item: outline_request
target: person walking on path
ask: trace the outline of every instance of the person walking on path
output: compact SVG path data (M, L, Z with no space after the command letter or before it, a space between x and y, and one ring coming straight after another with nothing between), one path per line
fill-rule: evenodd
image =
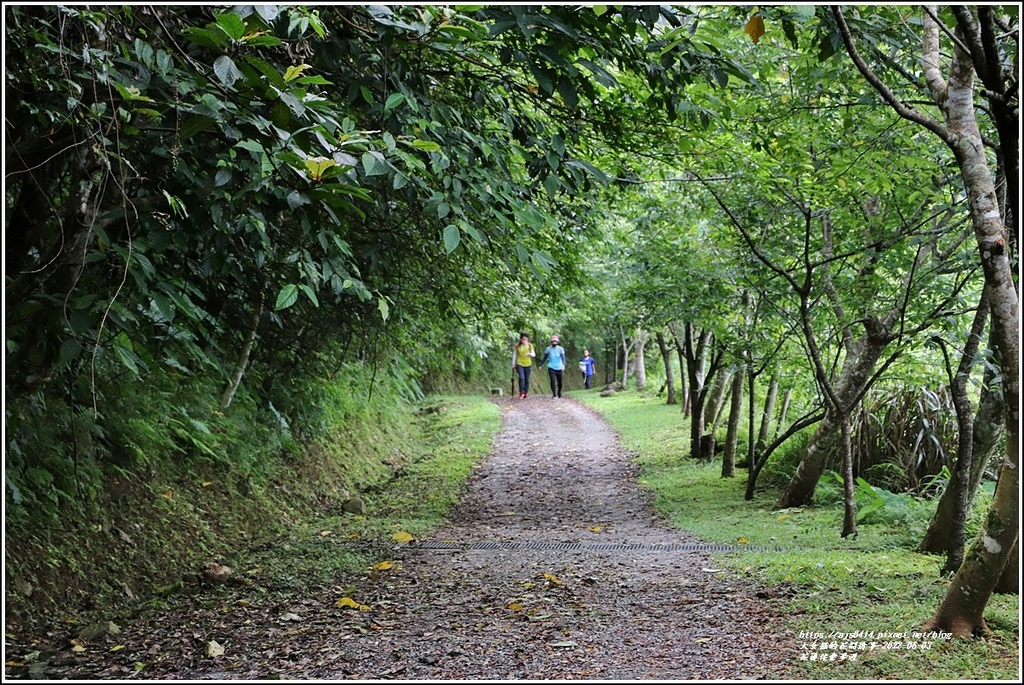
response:
M566 352L564 348L560 346L558 335L551 335L551 343L545 350L540 364L547 363L552 395L555 399L562 397L563 379L563 374L566 364Z
M586 389L591 389L591 380L595 373L595 361L590 355L589 351L585 349L579 363L579 368L583 375Z
M532 361L535 356L535 350L526 333L521 333L519 341L515 344L512 363L514 372L517 374L519 382L519 398L524 400L528 396L530 377L532 365Z

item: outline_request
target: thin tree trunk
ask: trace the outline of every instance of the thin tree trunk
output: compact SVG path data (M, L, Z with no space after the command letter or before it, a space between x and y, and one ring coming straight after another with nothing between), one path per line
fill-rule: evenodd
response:
M756 450L761 451L768 442L770 435L772 422L779 384L777 374L773 374L770 379L766 398L763 410L761 422L756 441Z
M841 537L857 536L856 516L857 510L855 496L855 485L853 469L851 434L852 430L849 411L845 411L839 418L840 424L840 433L844 488L844 519Z
M671 352L664 335L660 330L656 334L656 338L663 361L665 370L667 393L667 399L666 404L673 405L678 404L674 375L671 362Z
M778 420L776 424L777 427L785 426L788 416L788 412L790 408L794 389L790 387L783 393L783 401ZM778 433L778 427L775 432L776 436Z
M645 349L649 336L649 332L638 328L636 338L634 351L636 386L638 392L642 392L645 388L647 379L645 357Z
M984 470L999 443L1004 427L1001 395L996 384L996 374L990 366L986 366L976 412L973 422L971 453L971 463L967 493L968 506L973 501ZM959 469L954 469L947 485L940 498L928 528L918 548L919 552L939 554L948 552L961 476Z
M779 501L778 508L805 506L811 503L816 486L825 468L828 457L836 446L836 438L843 432L842 417L834 407L829 407L822 423L812 438L794 476ZM888 342L888 337L867 333L853 343L854 355L845 362L839 379L834 387L834 392L841 407L850 407L861 393L869 381L873 370Z
M723 455L723 460L721 476L725 478L735 477L736 454L738 442L738 429L743 408L743 391L744 371L741 366L732 376L730 406L725 448Z
M221 397L220 406L222 411L226 410L232 402L248 364L252 348L255 341L262 312L262 304L254 309L247 336L242 348L234 371Z
M678 326L676 322L670 322L668 326L669 330L674 342L679 362L680 374L680 393L682 400L681 413L686 417L690 416L691 405L690 401L688 377L689 375L684 345L678 333Z
M724 369L718 374L717 374L709 392L709 395L705 409L705 428L717 422L719 416L725 405L725 398L727 390L730 387L729 382L733 373L733 369Z
M967 514L970 501L968 492L973 451L973 419L967 384L985 326L988 313L987 298L983 290L972 327L954 376L944 347L947 369L950 373L950 392L958 427L958 441L956 463L954 467L957 477L956 488L953 493L954 502L952 524L950 528L947 557L942 573L954 573L960 566L963 560L964 539Z

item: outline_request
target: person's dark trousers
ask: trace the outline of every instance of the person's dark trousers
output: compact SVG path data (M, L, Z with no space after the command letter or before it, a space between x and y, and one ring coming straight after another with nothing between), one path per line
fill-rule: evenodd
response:
M520 393L528 393L529 389L530 375L532 367L530 366L515 366L518 374Z
M586 389L590 389L591 385L591 380L592 376L584 374L585 382L585 387Z
M563 377L563 370L548 369L552 393L554 397L562 397Z

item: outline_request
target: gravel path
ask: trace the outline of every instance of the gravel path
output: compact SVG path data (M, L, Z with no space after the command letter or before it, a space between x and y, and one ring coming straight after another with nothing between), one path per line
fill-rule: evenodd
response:
M723 579L706 553L684 549L700 541L667 527L656 517L634 479L629 458L600 416L572 400L541 396L524 400L499 398L504 424L489 458L476 470L448 526L396 552L394 567L374 575L340 580L336 587L311 588L301 600L267 597L237 601L228 616L219 602L195 602L188 613L177 612L143 640L138 634L119 659L87 668L88 677L184 679L261 679L279 677L310 679L479 680L731 680L780 679L795 661L794 640L776 628L774 604L738 582ZM197 647L213 639L225 647L225 655L211 661ZM367 610L340 609L335 602L346 588ZM138 674L131 663L145 661L146 647L167 656L153 660ZM86 671L81 664L56 677L73 677Z

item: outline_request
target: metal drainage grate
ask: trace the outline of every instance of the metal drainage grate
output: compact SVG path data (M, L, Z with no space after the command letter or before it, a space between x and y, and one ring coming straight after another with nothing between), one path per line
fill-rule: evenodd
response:
M408 548L427 550L496 550L541 549L569 551L642 551L667 552L720 552L743 551L769 551L782 552L781 547L769 548L744 545L727 545L703 543L651 544L538 542L504 541L469 541L465 542L443 541L415 541L405 544Z

